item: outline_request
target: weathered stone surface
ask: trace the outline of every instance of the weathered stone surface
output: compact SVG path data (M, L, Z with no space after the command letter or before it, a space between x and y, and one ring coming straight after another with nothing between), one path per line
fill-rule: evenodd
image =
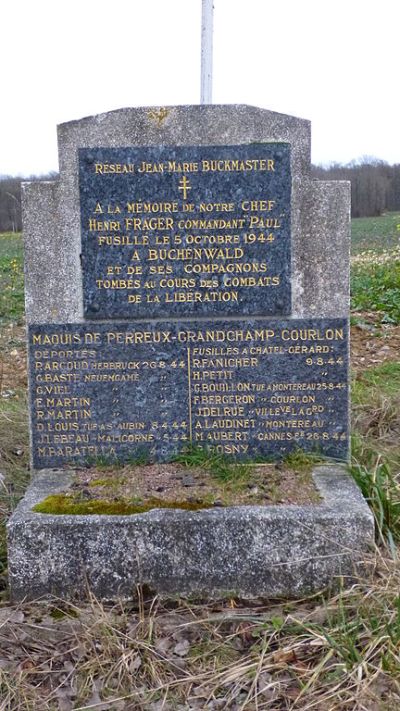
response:
M58 134L59 142L60 177L53 188L25 186L24 213L27 219L24 223L25 238L31 254L40 253L43 259L33 258L27 271L26 287L27 299L27 318L29 323L83 322L82 274L80 261L81 241L78 171L78 149L99 147L110 148L157 146L223 146L258 143L286 143L290 145L292 185L291 214L292 275L292 314L296 317L308 316L311 303L313 315L347 317L348 293L346 279L331 279L323 290L320 285L320 273L314 269L313 254L318 254L318 262L332 272L330 240L337 246L336 261L345 276L348 265L350 187L348 183L328 186L324 201L328 216L316 211L310 196L321 184L310 181L310 123L304 120L244 105L210 106L124 109L60 125ZM303 251L306 233L312 234L313 252ZM42 190L42 209L37 207L35 190ZM343 221L333 219L336 208ZM61 248L56 251L53 234Z
M31 507L48 495L61 490L72 479L67 472L42 471L35 479L8 524L10 592L14 601L52 594L66 598L85 598L89 592L106 599L131 596L138 584L146 585L161 595L182 594L212 597L231 594L249 598L263 596L299 597L335 584L337 576L346 576L346 582L367 569L366 557L374 542L373 517L358 489L342 467L317 467L313 476L323 498L321 505L217 508L195 512L160 510L133 516L57 516L33 513Z
M36 325L29 328L31 406L32 410L33 463L36 468L86 463L99 457L124 460L146 453L151 460L162 461L182 450L188 443L215 448L218 452L246 459L263 456L281 456L297 448L314 451L339 459L346 459L348 451L348 393L347 374L348 352L348 322L344 319L242 319L229 321L89 322L85 324Z
M319 450L333 457L346 457L348 425L347 381L348 283L350 222L350 184L313 182L310 178L310 122L248 106L211 105L124 109L61 125L58 130L60 177L52 183L25 183L23 200L26 253L26 315L31 328L30 401L34 465L38 467L83 462L86 456L70 454L72 447L103 444L100 434L118 443L117 457L132 455L132 440L117 440L123 432L132 435L156 433L151 457L166 458L188 441L213 445L226 454L240 454L234 447L252 445L244 454L280 454L294 447ZM373 519L358 490L340 467L319 467L314 478L325 499L321 505L308 507L284 506L219 508L195 512L157 510L137 516L54 516L32 513L32 504L63 487L69 476L65 471L45 470L39 473L9 523L9 569L13 599L51 594L83 598L89 589L101 598L131 595L137 584L146 584L161 594L268 596L299 596L326 587L339 575L351 576L364 569L363 559L373 541ZM278 197L283 239L252 247L248 262L255 273L262 262L282 280L283 289L271 296L270 285L241 285L241 302L185 298L200 291L200 285L179 287L183 274L160 255L155 261L157 269L167 266L177 283L167 287L173 301L153 302L144 294L129 303L137 309L122 311L131 322L100 321L122 312L118 290L98 302L92 280L118 276L137 258L122 251L118 243L97 252L89 239L116 232L102 227L86 231L88 219L108 213L108 198L138 202L172 199L162 185L136 193L137 183L124 192L113 178L104 183L103 206L98 211L99 184L88 178L87 156L108 165L162 156L168 145L178 158L191 154L202 160L204 150L224 154L234 145L238 152L271 151L290 160L268 196L257 181L250 188L259 203ZM200 339L195 334L246 329L271 335L250 339L250 345L266 350L246 351L241 337ZM290 393L301 384L316 394L315 401L272 401L268 386L276 384L276 393ZM204 199L231 195L214 175L213 192L203 183ZM186 201L194 187L191 171L184 171L186 179L174 185ZM240 205L245 186L238 180L230 199ZM247 385L256 388L254 402L243 400ZM154 332L174 335L174 340L154 341ZM127 332L143 334L143 340L124 341ZM328 338L328 329L341 330L346 337ZM153 291L161 292L161 268ZM305 328L306 336L282 336ZM110 376L136 375L127 382ZM253 214L266 212L258 203ZM200 320L181 322L182 315ZM93 456L112 454L94 451ZM84 321L90 314L95 322Z
M345 181L312 181L304 186L301 219L301 235L293 269L293 287L303 296L295 302L293 316L303 317L323 314L328 317L347 316L349 312L350 204L349 183Z
M23 183L23 214L24 236L25 307L27 318L39 323L50 321L67 321L75 300L77 283L71 290L71 275L75 270L70 261L70 244L64 240L56 218L59 200L59 184L51 181L37 181L30 183Z

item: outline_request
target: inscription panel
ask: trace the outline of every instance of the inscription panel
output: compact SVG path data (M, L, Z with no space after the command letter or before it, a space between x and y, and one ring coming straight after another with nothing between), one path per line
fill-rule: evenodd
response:
M98 323L29 326L30 397L34 467L40 468L64 465L90 464L100 457L125 461L145 451L151 459L166 460L191 442L240 458L278 456L298 448L337 458L346 458L348 449L347 321L343 319L307 319L301 320L254 319L218 322Z
M79 149L83 287L84 315L91 319L157 317L199 315L283 315L291 312L290 257L290 201L291 193L290 148L285 142L229 146L152 147Z

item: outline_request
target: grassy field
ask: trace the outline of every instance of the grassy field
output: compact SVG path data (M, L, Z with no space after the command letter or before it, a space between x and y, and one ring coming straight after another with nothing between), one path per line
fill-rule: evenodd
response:
M23 245L21 234L4 233L0 235L0 325L10 321L21 321L23 317L24 300L23 279Z
M399 246L400 242L400 212L390 212L382 216L374 218L357 218L352 220L352 238L351 251L353 255L370 250L377 254L383 251L393 249Z
M327 591L300 601L232 600L200 601L152 599L139 589L133 600L106 605L93 599L82 605L69 604L56 600L10 606L6 585L6 556L4 523L28 482L28 442L26 418L26 378L24 370L22 243L19 235L0 235L0 507L3 522L0 533L0 711L103 711L188 711L199 709L318 711L394 711L400 708L400 568L398 556L400 536L400 356L395 354L400 332L399 289L398 214L353 222L352 302L354 311L353 340L365 358L354 359L352 398L353 457L351 470L370 503L377 525L377 547L370 560L374 570L372 579L361 579L346 590Z
M351 281L351 306L354 311L377 311L382 322L397 324L400 319L400 247L390 250L386 250L379 255L370 251L353 257Z
M352 310L357 311L376 311L384 323L399 323L400 319L400 213L389 213L379 218L360 218L352 220L352 265L351 280Z

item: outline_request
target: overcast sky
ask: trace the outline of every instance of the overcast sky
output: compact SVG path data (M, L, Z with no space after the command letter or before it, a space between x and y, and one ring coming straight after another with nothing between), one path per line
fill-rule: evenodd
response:
M38 174L57 169L56 124L121 107L199 103L200 92L201 0L8 0L2 4L0 52L2 106L0 113L0 174ZM364 155L375 156L391 163L400 162L400 53L400 0L214 0L214 68L213 103L245 103L309 119L312 123L312 157L314 163L346 162Z

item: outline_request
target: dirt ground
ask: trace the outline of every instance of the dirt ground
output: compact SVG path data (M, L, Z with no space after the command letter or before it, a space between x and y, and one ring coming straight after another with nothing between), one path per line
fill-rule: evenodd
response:
M7 391L11 391L8 396L17 388L26 388L27 384L27 364L26 331L24 326L12 324L5 327L0 327L0 392L3 397L7 397Z
M351 327L351 364L353 371L357 372L364 369L376 366L388 361L398 361L400 358L400 325L383 324L377 321L377 314L373 312L354 313L353 316L357 319L358 324Z
M276 465L271 464L237 468L239 476L235 478L236 467L232 467L232 478L226 481L220 481L203 467L188 467L180 463L170 462L163 464L150 464L138 466L126 466L117 470L81 469L76 471L71 496L78 496L79 501L99 499L109 502L121 500L151 501L168 503L179 508L179 504L197 506L256 505L283 504L310 504L319 502L319 496L312 481L309 471L300 470L280 464Z

